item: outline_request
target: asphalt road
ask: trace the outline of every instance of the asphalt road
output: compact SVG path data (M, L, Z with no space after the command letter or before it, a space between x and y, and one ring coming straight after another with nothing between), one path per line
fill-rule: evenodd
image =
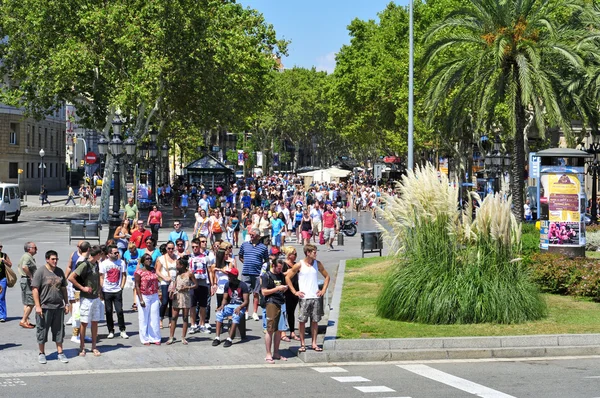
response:
M342 398L365 397L458 398L476 397L491 398L529 397L536 398L590 398L599 396L600 365L597 358L573 359L506 361L457 361L422 363L402 363L350 364L315 366L303 364L247 365L165 367L161 368L125 367L92 371L68 371L70 366L61 364L63 371L17 373L0 375L0 397L16 397L36 395L43 392L45 397L75 397L86 391L89 396L109 395L134 397L175 396L217 396L280 397L284 395L297 395L307 397L338 397Z

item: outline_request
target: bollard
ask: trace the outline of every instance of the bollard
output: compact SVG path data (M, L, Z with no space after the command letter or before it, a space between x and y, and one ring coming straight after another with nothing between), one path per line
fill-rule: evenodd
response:
M339 232L337 236L337 245L339 246L343 246L344 244L344 234L341 232Z

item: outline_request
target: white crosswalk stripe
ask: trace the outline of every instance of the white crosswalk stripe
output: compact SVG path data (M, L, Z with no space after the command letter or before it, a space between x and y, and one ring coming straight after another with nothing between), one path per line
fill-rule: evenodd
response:
M312 369L320 373L340 373L347 372L347 370L340 367L313 367Z
M395 392L395 390L385 386L354 386L354 388L364 393L372 393L391 392Z
M470 381L444 372L430 367L426 365L396 365L399 367L408 371L439 382L469 393L473 394L482 398L515 398L515 397Z
M345 377L332 377L332 379L336 380L336 381L344 383L353 382L370 382L370 380L360 376L349 376Z

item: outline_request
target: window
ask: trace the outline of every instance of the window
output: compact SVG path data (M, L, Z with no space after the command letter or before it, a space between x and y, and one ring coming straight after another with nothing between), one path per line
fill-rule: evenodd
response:
M46 128L44 128L44 147L48 148L48 129Z
M26 177L29 178L30 178L30 164L28 161L26 164Z
M54 147L54 142L52 133L51 132L50 141L50 149L53 149Z
M9 144L13 145L17 145L18 143L18 133L19 125L15 123L10 123L10 129Z
M14 179L18 178L18 163L16 162L10 162L9 165L9 177L10 179Z
M30 140L31 126L29 125L27 125L27 147L30 147Z
M38 167L37 176L39 179L41 176L41 163L37 163Z

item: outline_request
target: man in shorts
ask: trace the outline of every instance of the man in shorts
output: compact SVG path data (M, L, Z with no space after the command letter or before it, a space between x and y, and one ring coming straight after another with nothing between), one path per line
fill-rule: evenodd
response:
M333 250L333 242L337 233L339 230L339 221L336 212L332 208L331 204L326 204L326 211L322 214L322 219L324 231L324 238L326 243L329 247L329 251Z
M24 246L25 253L21 258L18 265L18 270L21 277L20 282L22 302L24 306L24 310L23 317L19 324L22 328L33 329L35 326L29 323L29 317L33 309L34 303L31 287L31 281L37 268L36 262L34 257L37 252L37 245L33 242L27 242Z
M312 348L315 351L322 351L322 348L317 345L318 322L321 320L322 308L321 298L326 292L330 279L328 274L321 262L316 260L317 252L316 246L309 244L304 247L305 258L293 266L286 275L286 282L291 292L299 298L299 314L298 318L301 346L298 351L301 352L306 352L305 337L305 325L309 317L311 318L311 326ZM318 272L325 278L322 290L318 286ZM292 280L297 273L299 290L294 289Z
M247 284L238 279L239 272L237 268L233 268L228 271L229 281L225 284L223 298L221 305L216 311L216 336L211 346L217 346L221 344L220 335L223 321L227 317L231 316L232 320L232 325L229 331L229 336L224 343L224 347L229 347L233 344L232 340L235 335L236 329L239 324L241 319L248 307L249 301L249 288Z
M102 253L100 246L94 246L90 249L88 259L80 263L74 271L69 275L68 280L73 284L74 288L80 291L80 349L79 356L85 356L85 337L87 325L91 322L92 352L95 356L101 356L100 352L96 347L98 331L98 323L101 317L101 293L99 266L98 262ZM78 282L77 277L81 277L82 283Z
M47 363L45 352L45 344L48 340L48 334L52 330L52 338L57 347L58 359L64 363L68 363L68 359L64 353L62 347L65 334L64 327L64 315L69 313L69 306L66 287L67 283L64 272L57 266L58 256L56 251L51 250L45 253L46 264L35 273L31 283L33 297L35 304L37 332L37 340L39 348L38 363L43 364Z
M260 275L263 263L270 261L267 247L261 242L261 236L259 228L253 228L249 230L250 242L245 242L241 245L240 250L238 255L240 260L243 264L242 273L242 281L248 285L253 296L253 313L252 317L255 321L259 320L258 312L259 294L259 275Z
M283 266L283 261L273 262L272 271L267 270L261 277L261 293L265 298L266 308L266 327L265 339L266 353L265 362L273 364L275 360L280 360L287 361L287 359L279 354L279 349L281 338L281 333L278 328L281 315L281 308L285 301L285 293L288 289L282 272ZM271 352L271 346L273 346L273 350Z

